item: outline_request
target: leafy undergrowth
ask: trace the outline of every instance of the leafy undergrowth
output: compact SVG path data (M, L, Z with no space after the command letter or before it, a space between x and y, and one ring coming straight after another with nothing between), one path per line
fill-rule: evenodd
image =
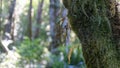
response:
M15 51L9 51L9 53L7 54L1 54L0 57L0 66L3 68L22 68L20 67L25 68L84 68L84 63L82 59L82 57L79 53L80 56L76 55L78 54L77 52L77 48L74 49L72 54L71 57L70 64L68 64L68 56L67 58L69 50L71 47L66 48L62 47L60 47L57 49L59 52L57 55L50 53L46 47L43 48L43 53L38 57L42 58L39 60L32 58L32 61L31 58L28 62L28 60L24 58L24 55L22 55L19 53Z
M16 48L14 49L16 50L10 50L8 53L8 54L1 53L0 58L0 67L5 68L85 68L84 60L83 59L81 47L78 45L77 45L71 46L73 45L65 46L61 46L57 48L54 48L53 52L54 51L55 51L54 54L49 51L47 46L42 46L45 44L41 44L41 40L39 39L38 39L31 41L27 38L20 44L20 46Z

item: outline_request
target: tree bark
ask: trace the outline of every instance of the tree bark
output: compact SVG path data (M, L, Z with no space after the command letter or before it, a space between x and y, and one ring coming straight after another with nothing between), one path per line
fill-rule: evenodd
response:
M0 36L1 36L1 31L2 19L2 0L0 0ZM1 37L0 37L0 38L1 38Z
M60 6L60 1L58 0L50 0L50 7L49 11L50 19L50 33L52 40L51 44L50 45L50 49L53 49L59 46L61 42L60 43L61 38L60 34L60 30L58 22L59 18Z
M32 9L32 0L30 0L29 8L28 13L28 22L27 31L27 35L31 41L32 39L32 15L31 17Z
M7 39L7 40L11 39L11 28L13 20L13 15L16 3L16 0L12 0L14 1L11 1L11 4L9 10L8 22L9 23L5 24L4 33L3 39Z
M115 18L112 18L111 22L112 20L112 29L113 41L116 46L117 54L118 52L117 57L119 61L120 59L120 9L117 8L120 8L120 2L118 2L117 1L116 6L115 10L116 8L116 13L114 17Z
M40 33L39 34L40 30L40 25L42 21L41 17L42 15L42 9L44 1L45 0L41 0L43 1L39 2L38 8L36 22L37 20L37 25L35 33L35 38L38 38Z
M62 18L63 18L61 27L63 28L63 36L62 36L65 41L65 44L66 46L70 44L70 28L67 15L68 13L67 9L63 7L62 10Z
M119 53L118 51L120 50L119 48L117 49L116 47L120 47L120 45L118 44L120 36L119 31L115 31L115 29L113 25L115 23L119 24L118 23L120 22L115 19L119 20L117 15L116 4L115 0L99 0L101 1L95 0L82 0L84 1L78 0L63 0L63 2L65 6L69 11L68 10L68 15L72 28L80 40L81 41L83 54L87 68L119 68L120 66ZM112 42L115 41L116 41L116 43ZM115 35L117 32L117 36ZM114 41L113 39L114 37Z
M4 51L8 53L9 50L8 45L11 43L7 42L13 39L12 38L11 32L13 32L11 30L13 29L11 28L13 23L13 19L14 17L13 18L14 11L16 4L16 0L12 0L14 1L11 1L11 4L9 10L8 22L5 24L4 30L4 34L2 39L0 43L1 44L3 49L4 49ZM5 45L2 41L3 40L4 41L8 41L6 42L5 43Z

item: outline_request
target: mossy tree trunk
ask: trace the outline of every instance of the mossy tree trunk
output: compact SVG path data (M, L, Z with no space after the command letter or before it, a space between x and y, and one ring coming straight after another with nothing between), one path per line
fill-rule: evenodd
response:
M120 47L120 45L117 43L120 42L116 39L119 42L114 42L115 37L120 37L120 34L116 36L115 35L114 36L115 32L113 24L116 23L120 23L119 21L115 21L120 19L118 19L119 17L116 8L116 0L63 0L63 2L65 6L68 10L68 15L72 28L81 41L83 53L85 60L85 62L87 66L87 68L120 68L119 50L120 49L115 47Z

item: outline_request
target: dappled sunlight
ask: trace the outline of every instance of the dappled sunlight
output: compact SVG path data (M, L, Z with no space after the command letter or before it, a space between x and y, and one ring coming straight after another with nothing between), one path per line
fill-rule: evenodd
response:
M16 68L16 64L20 59L19 60L20 56L17 52L13 51L8 51L8 54L4 54L4 53L0 55L1 62L0 60L1 64L0 62L0 67L5 68Z
M85 64L83 59L82 50L80 43L75 33L73 32L71 27L69 23L70 23L67 17L68 11L65 7L62 2L62 0L0 0L0 68L85 68Z

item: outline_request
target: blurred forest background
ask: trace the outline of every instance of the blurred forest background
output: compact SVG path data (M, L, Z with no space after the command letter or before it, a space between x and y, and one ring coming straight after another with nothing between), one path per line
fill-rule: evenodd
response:
M66 10L62 3L62 0L0 0L0 68L85 68L85 66L81 48L80 44L78 39L74 33L71 29L67 16L67 8Z

